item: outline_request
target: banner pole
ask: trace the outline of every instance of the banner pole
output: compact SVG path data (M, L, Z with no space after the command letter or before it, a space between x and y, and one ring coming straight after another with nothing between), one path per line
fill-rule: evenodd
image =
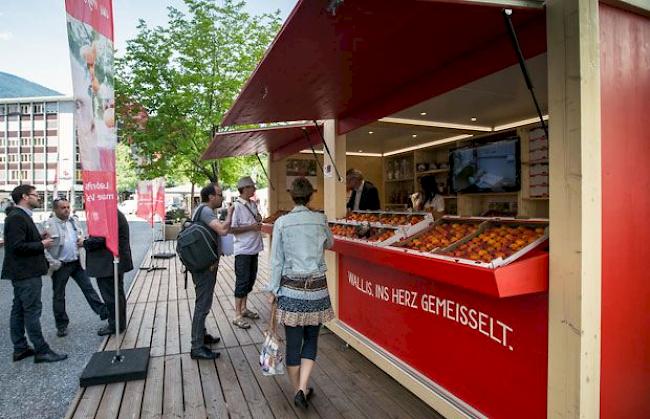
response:
M120 345L121 347L120 338L120 322L119 299L119 293L118 289L119 283L119 272L118 274L119 257L114 256L113 264L114 266L114 288L115 310L115 316L116 338L116 353L113 359L113 363L122 361L122 357L120 353Z

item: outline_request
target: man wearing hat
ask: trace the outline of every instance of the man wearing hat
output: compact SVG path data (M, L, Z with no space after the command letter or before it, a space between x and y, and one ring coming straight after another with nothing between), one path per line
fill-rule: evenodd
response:
M250 323L245 319L259 319L259 314L247 308L247 296L252 290L257 276L258 264L258 255L263 249L263 245L261 233L261 218L256 203L251 200L256 190L255 184L249 175L238 180L237 186L240 196L235 202L230 233L234 233L235 274L236 278L235 289L235 317L233 324L243 329L250 329Z

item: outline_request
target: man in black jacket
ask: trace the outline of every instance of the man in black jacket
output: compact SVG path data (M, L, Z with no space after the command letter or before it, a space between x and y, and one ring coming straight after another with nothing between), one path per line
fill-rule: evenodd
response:
M97 283L103 299L109 312L108 325L98 330L99 336L114 334L116 330L115 317L115 299L113 254L105 247L105 237L90 237L83 242L87 252L86 259L86 271L88 275L97 278ZM129 236L129 225L124 215L118 210L118 250L119 254L118 275L118 293L120 332L126 328L126 298L124 288L124 273L131 271L133 267Z
M349 211L364 210L380 210L380 202L378 190L371 182L365 181L363 175L359 170L353 169L349 169L346 173L346 187L348 191L351 191L351 196L347 203L347 208Z
M2 278L12 280L14 295L10 319L10 331L14 349L13 360L18 361L31 356L35 356L34 362L58 362L67 358L66 354L58 354L51 350L43 336L40 321L42 306L41 298L42 280L41 276L46 274L48 270L48 264L45 257L44 250L52 246L53 240L46 236L42 237L32 219L32 212L34 208L40 207L40 199L34 186L29 185L20 185L12 191L12 198L16 205L6 218L4 226L5 248L5 255L2 270ZM33 345L33 349L29 346L25 334L25 330Z

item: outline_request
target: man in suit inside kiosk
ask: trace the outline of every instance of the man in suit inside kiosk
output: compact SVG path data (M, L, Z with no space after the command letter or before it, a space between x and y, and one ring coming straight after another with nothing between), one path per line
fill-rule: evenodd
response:
M352 191L350 197L347 203L347 207L348 211L367 210L380 210L380 204L379 193L377 189L371 182L364 180L363 174L359 170L353 169L349 169L346 173L346 186L348 191Z

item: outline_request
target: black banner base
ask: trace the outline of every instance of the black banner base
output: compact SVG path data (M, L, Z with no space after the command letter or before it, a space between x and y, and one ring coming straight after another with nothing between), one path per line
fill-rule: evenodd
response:
M80 377L80 387L84 387L144 379L147 377L148 366L150 354L150 347L127 349L120 351L120 359L116 359L116 351L112 351L96 352L91 358Z

